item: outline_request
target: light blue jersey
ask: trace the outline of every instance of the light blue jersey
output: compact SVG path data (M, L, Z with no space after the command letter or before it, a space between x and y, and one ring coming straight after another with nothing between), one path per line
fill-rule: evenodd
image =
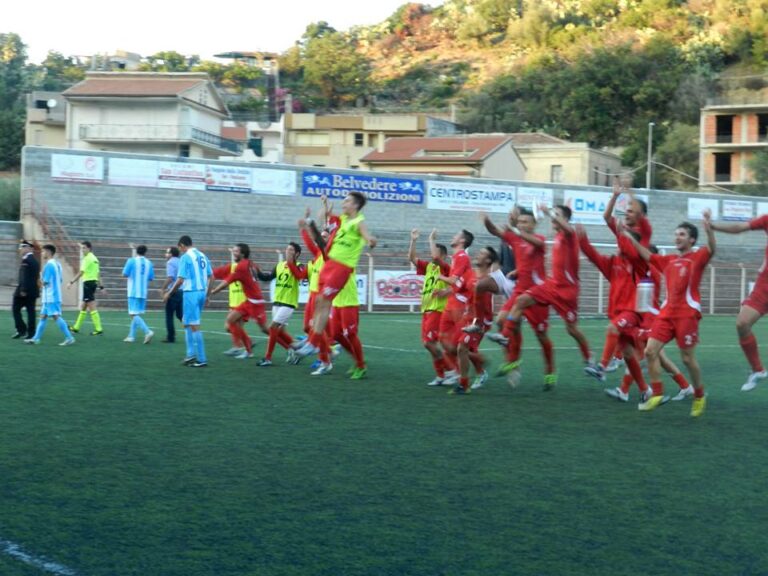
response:
M60 264L56 259L51 259L45 265L42 272L42 280L43 286L41 304L54 304L62 302L62 269Z
M209 277L213 275L209 259L201 252L195 248L190 247L180 258L180 262L178 276L184 279L181 287L182 291L189 292L207 290Z
M136 256L127 260L122 272L123 276L127 278L127 295L129 299L146 299L148 296L149 284L154 278L154 270L152 262L143 256Z

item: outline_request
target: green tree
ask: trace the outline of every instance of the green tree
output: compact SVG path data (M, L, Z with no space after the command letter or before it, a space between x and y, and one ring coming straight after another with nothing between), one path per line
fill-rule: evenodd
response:
M344 102L353 101L356 97L364 95L369 90L370 64L368 59L357 53L354 45L349 42L346 36L338 32L333 32L311 39L306 46L304 60L304 77L306 85L319 93L327 106L333 108Z
M28 73L25 68L26 58L26 47L17 33L0 34L0 170L16 169L20 164L20 155L24 140L24 114L23 95L27 88Z
M190 70L192 64L200 61L196 55L189 58L175 51L162 51L147 57L147 62L140 64L140 70L146 71L163 72L186 72Z
M207 74L215 84L221 84L227 70L227 66L218 62L208 61L201 61L192 68L192 71L197 72L202 72Z
M655 182L656 187L660 189L685 190L696 190L698 186L698 181L679 173L680 171L698 179L699 161L699 125L681 124L673 124L666 132L664 140L658 147L654 156L655 161L666 165L678 171L662 166L654 165L654 171L656 175Z
M71 56L67 56L55 51L49 51L45 59L39 67L30 67L32 73L38 72L39 74L34 82L36 88L41 90L56 91L62 91L71 86L84 79L87 66Z
M747 162L747 167L752 173L754 184L743 187L743 190L755 195L768 196L768 150L762 150L755 153Z

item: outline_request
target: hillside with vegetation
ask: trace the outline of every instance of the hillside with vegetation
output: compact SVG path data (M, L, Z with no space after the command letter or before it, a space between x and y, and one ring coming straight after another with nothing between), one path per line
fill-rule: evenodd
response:
M466 131L495 132L544 131L559 137L623 150L624 165L638 167L645 161L648 123L653 121L655 160L688 174L697 175L699 110L709 97L720 95L723 74L737 79L734 85L747 90L762 89L768 60L768 0L448 0L436 7L415 3L404 4L382 23L339 32L328 21L311 24L291 48L279 56L279 101L291 93L294 111L337 111L352 107L372 112L456 110ZM0 170L17 162L18 134L23 93L31 89L62 89L81 78L87 65L53 51L41 66L26 65L23 42L16 34L0 34L0 139ZM148 56L142 65L145 70L206 71L226 92L232 110L257 115L265 113L266 77L261 71L240 63L225 65L170 51ZM696 182L672 170L659 170L655 185L664 188L694 188ZM753 162L756 173L768 175L768 154L759 155Z

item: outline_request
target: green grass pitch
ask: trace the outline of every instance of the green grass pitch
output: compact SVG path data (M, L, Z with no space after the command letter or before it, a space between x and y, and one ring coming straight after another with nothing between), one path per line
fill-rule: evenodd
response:
M540 351L526 327L523 383L513 392L501 378L468 397L449 397L444 389L430 389L431 363L420 345L417 315L362 315L362 335L370 368L368 379L354 383L343 376L350 360L341 356L333 374L320 378L308 376L308 363L286 366L278 349L272 369L221 355L228 346L221 313L203 316L210 368L197 370L180 366L184 344L164 345L161 314L147 315L158 336L149 346L124 344L128 315L104 312L105 336L79 336L76 346L60 348L57 326L49 324L41 346L30 346L4 337L0 342L0 575L43 575L46 571L9 555L7 543L15 543L31 556L60 564L79 576L506 575L768 574L768 490L768 382L747 394L739 390L748 372L730 317L705 317L699 354L709 394L708 410L699 421L689 418L690 400L668 404L649 414L636 411L636 388L628 405L608 399L599 384L582 375L579 354L559 323L553 325L560 382L555 392L542 392ZM595 348L601 347L605 320L586 320L583 327ZM492 367L499 364L500 351L491 343L483 343ZM768 343L768 324L757 324L758 340ZM2 323L11 335L10 313Z

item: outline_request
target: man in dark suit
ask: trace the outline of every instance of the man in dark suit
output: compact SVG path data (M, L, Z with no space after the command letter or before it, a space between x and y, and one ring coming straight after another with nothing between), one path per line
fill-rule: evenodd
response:
M33 338L36 328L36 300L39 296L39 284L40 266L38 261L34 256L32 243L22 239L19 246L19 251L21 258L18 280L18 285L13 295L12 312L17 332L11 337L15 339L24 338ZM25 307L27 311L27 324L23 320L21 311Z

